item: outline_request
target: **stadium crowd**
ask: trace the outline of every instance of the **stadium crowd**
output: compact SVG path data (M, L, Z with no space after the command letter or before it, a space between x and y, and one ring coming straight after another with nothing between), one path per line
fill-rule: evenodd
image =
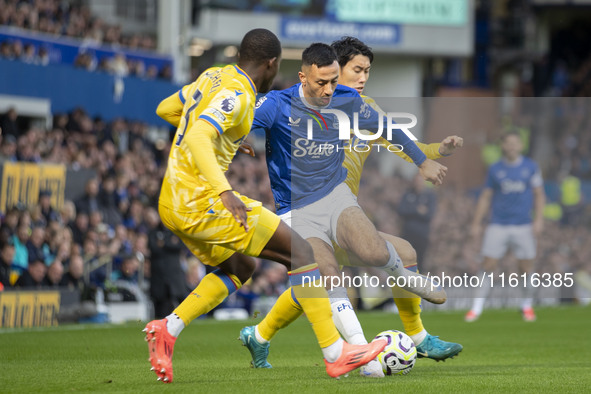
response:
M63 36L78 39L97 45L105 44L115 47L125 47L130 49L155 50L156 46L154 37L143 34L124 34L120 25L106 23L102 18L93 15L88 7L76 2L67 2L56 0L0 0L0 25L11 26L58 36Z
M146 79L162 79L171 80L173 71L169 65L159 67L153 64L147 64L140 58L128 58L120 49L130 50L155 51L156 45L154 37L146 34L124 34L121 25L108 24L101 18L93 15L88 7L74 2L66 2L54 0L0 0L0 26L4 26L36 31L50 35L75 39L80 41L79 53L74 62L74 66L89 71L105 72L120 76L135 76ZM47 46L24 42L18 38L13 39L5 39L0 42L0 58L11 60L18 60L29 64L46 65L52 61ZM103 46L116 51L115 55L98 58L92 47Z

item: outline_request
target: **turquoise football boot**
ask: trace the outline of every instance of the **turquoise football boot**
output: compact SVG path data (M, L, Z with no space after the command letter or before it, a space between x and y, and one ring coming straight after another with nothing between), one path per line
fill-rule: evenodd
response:
M454 357L462 351L463 346L457 343L443 341L437 336L428 335L416 348L418 357L421 358L430 358L439 361Z
M246 346L250 353L251 353L252 359L251 363L254 368L272 368L272 365L267 362L267 358L269 354L270 343L262 344L257 341L255 333L255 326L249 326L243 328L240 332L239 338L242 342L243 346Z

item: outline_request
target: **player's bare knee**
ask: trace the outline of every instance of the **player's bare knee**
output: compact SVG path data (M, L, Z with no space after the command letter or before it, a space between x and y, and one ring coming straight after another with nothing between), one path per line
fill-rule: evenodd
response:
M255 260L251 257L243 255L236 253L229 258L218 266L221 270L228 274L232 274L239 279L241 283L245 283L252 275L256 268L256 264Z
M328 264L321 264L319 265L319 269L322 275L326 277L338 277L341 275L341 271L339 269L338 265L334 264L326 263Z
M305 240L298 236L292 238L292 252L291 250L292 258L292 262L299 266L310 264L314 262L314 255L313 250L310 244Z
M364 265L374 267L382 267L387 264L390 258L390 254L387 247L385 242L383 240L382 242L373 246L365 248L361 252L356 253L360 259L364 262Z
M241 268L240 272L242 277L239 277L239 278L243 284L246 281L251 277L254 272L256 268L256 262L252 257L246 256L241 256L244 257L241 261Z
M412 245L408 241L404 241L404 242L397 246L396 250L404 265L409 265L417 263L417 255L416 251Z

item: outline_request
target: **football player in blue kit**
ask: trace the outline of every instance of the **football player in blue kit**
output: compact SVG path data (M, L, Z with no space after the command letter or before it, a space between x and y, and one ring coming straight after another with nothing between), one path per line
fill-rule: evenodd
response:
M493 284L488 274L495 271L499 260L510 250L519 262L519 271L526 274L526 287L522 280L520 286L523 290L522 315L525 321L535 321L536 316L532 307L534 289L529 281L536 255L536 238L543 229L543 211L545 200L543 181L539 167L532 159L522 156L523 144L519 134L512 132L503 135L501 143L503 158L489 168L486 184L479 198L470 233L475 239L481 236L483 220L490 209L490 219L484 233L481 252L483 269L486 274L484 283L476 291L472 307L465 317L466 322L476 321L481 314L487 297Z

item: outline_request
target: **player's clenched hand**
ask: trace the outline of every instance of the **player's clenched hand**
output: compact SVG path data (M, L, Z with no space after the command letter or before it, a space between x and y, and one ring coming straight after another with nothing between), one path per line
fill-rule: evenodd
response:
M449 136L444 139L441 143L439 149L439 153L444 156L448 156L454 153L455 150L463 146L463 138L458 136Z
M242 153L247 154L253 157L255 157L255 151L253 147L248 143L244 142L242 142L238 148L238 151Z
M426 180L436 185L441 185L445 176L447 171L447 167L430 159L426 159L419 167L420 175Z
M247 223L247 213L253 209L245 207L245 205L232 191L228 190L221 193L220 198L225 208L232 214L235 219L240 225L244 227L245 231L249 231L249 227Z

